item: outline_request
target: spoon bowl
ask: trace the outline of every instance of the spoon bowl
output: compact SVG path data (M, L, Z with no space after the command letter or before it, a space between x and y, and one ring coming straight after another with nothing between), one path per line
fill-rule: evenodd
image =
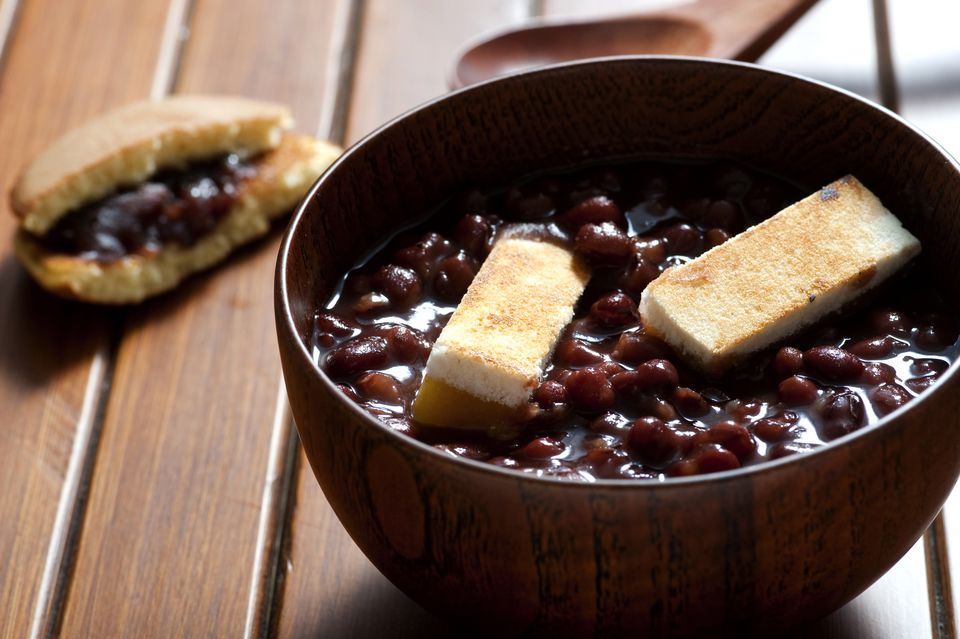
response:
M712 36L701 22L680 17L663 15L659 16L636 16L607 21L551 22L541 20L518 29L509 29L488 37L462 57L456 71L458 86L472 85L489 78L545 65L587 58L623 55L638 52L638 43L642 43L642 53L707 56L712 44Z
M451 88L459 88L497 77L546 65L590 58L635 54L666 54L713 57L753 61L771 46L776 39L812 6L817 0L700 0L660 12L595 19L535 19L520 26L500 30L481 36L465 46L457 57L447 82Z

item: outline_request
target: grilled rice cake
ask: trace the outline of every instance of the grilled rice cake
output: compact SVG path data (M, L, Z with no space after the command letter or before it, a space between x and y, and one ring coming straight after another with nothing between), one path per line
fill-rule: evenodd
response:
M846 176L684 265L668 269L643 291L639 308L646 331L665 340L692 363L709 372L719 373L754 353L805 328L880 284L920 252L920 242L881 204L880 200L854 177Z
M515 419L528 401L541 376L544 364L552 353L559 334L573 317L574 307L589 278L589 270L571 250L549 242L506 235L498 240L434 345L427 362L423 381L412 407L414 418L424 423L455 427L480 428L507 423Z

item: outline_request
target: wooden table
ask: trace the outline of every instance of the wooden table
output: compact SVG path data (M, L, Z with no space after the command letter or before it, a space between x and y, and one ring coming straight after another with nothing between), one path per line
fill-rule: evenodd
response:
M406 599L365 560L334 518L300 453L282 389L272 315L273 269L280 233L233 257L226 268L194 279L177 292L132 309L99 309L52 299L35 287L9 254L13 221L7 210L0 220L0 637L160 636L407 637L455 636L459 633ZM655 4L620 0L325 0L0 0L0 182L8 189L25 159L66 128L106 108L137 98L184 92L234 93L283 101L292 105L300 129L350 143L390 117L444 90L444 74L457 43L485 29L520 21L531 14L598 13ZM882 579L855 601L797 636L872 637L953 637L956 605L950 582L960 551L960 498L954 498L928 534ZM960 149L960 47L952 31L960 15L955 4L930 0L891 0L890 13L903 112L955 151ZM819 77L873 97L877 88L869 0L824 0L762 60L766 64Z

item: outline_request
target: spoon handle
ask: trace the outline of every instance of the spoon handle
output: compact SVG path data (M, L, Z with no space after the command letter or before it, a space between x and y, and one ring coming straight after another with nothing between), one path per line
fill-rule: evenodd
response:
M817 0L698 0L698 1L657 12L657 15L685 18L703 23L713 36L708 56L745 61L755 61L781 37Z

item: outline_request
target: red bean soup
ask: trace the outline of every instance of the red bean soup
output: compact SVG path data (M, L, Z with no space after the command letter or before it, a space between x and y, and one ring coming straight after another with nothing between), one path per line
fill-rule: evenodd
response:
M734 162L679 163L635 161L528 178L506 188L467 192L443 205L422 223L398 233L344 276L336 295L316 314L313 341L314 359L344 393L388 426L454 456L479 460L521 472L579 481L602 479L654 480L728 470L809 451L872 423L923 393L958 356L958 319L916 264L844 310L716 380L688 367L669 346L645 332L636 307L642 290L664 270L684 263L814 191ZM412 420L411 410L430 350L503 228L523 222L554 240L569 243L593 268L591 280L558 342L523 419L517 424L480 429L439 428Z

